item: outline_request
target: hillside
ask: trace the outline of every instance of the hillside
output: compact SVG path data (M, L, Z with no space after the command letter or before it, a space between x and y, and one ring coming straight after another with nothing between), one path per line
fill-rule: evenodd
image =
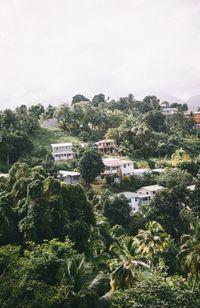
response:
M70 142L74 143L78 143L81 141L76 137L70 136L59 129L57 128L47 128L41 127L37 129L36 129L30 137L31 142L33 143L34 149L36 149L41 146L46 147L48 150L50 146L50 144L55 143Z
M189 109L193 111L197 111L200 106L200 95L195 95L197 96L193 96L189 98L187 102Z

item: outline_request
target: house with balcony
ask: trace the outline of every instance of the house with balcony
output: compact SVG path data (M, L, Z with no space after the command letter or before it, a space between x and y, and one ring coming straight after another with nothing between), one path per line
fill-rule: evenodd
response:
M150 200L150 196L148 195L141 195L137 193L133 192L124 192L120 194L123 194L128 201L132 209L132 213L134 213L138 212L143 205L149 204Z
M80 183L80 173L72 171L70 171L60 170L58 173L58 179L59 179L67 184L76 184Z
M97 146L100 151L105 154L109 154L113 153L116 147L116 143L115 145L114 140L110 139L103 139L105 140L101 140L97 142L96 143Z
M116 182L119 181L124 178L124 177L133 175L134 165L133 166L133 161L124 159L119 159L111 157L107 158L104 158L103 161L105 168L104 172L101 175L101 179L105 179L108 177L113 177Z
M62 143L58 144L51 144L51 151L54 161L57 161L70 160L74 158L74 153L72 149L72 143Z
M160 191L164 189L164 187L159 185L149 185L151 186L146 186L142 187L136 191L138 195L148 195L150 198L151 199Z

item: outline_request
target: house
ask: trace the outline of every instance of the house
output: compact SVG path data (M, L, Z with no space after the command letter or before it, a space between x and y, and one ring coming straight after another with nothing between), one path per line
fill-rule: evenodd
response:
M89 145L86 143L81 143L80 146L80 148L85 148Z
M145 168L141 168L137 169L134 169L133 174L134 175L138 176L142 176L147 173L151 173L151 169Z
M187 190L188 189L192 191L196 190L195 189L195 185L189 185L191 186L187 186Z
M167 116L168 115L172 115L176 113L177 113L177 108L173 108L169 107L170 108L165 108L161 109L161 111L163 114Z
M193 113L195 121L197 124L200 124L200 112L195 112Z
M137 193L140 195L149 195L150 197L151 200L155 195L157 193L163 189L165 188L163 186L155 185L151 185L149 186L145 186L137 190Z
M159 174L165 171L163 170L165 169L160 168L156 169L142 168L137 168L139 169L134 169L133 174L133 175L140 176L145 176L143 175L148 173L149 175L150 173L155 174Z
M141 206L142 206L149 203L150 201L150 196L148 195L139 195L138 193L130 192L124 192L120 194L123 194L128 201L132 209L132 212L138 212Z
M80 173L76 172L61 170L58 173L58 178L63 181L67 184L78 184L80 181Z
M9 173L0 173L0 177L4 178L8 178L9 177Z
M104 173L101 174L101 178L105 178L110 176L115 178L119 180L127 176L129 176L133 175L134 168L133 161L129 160L113 158L109 157L111 158L107 158L103 159L103 162L105 166L105 170Z
M55 161L68 160L73 159L74 157L74 152L72 150L72 143L62 143L58 144L51 144L52 155Z
M96 144L99 150L104 153L106 154L113 153L116 147L115 142L114 144L114 140L110 139L106 139L96 142Z

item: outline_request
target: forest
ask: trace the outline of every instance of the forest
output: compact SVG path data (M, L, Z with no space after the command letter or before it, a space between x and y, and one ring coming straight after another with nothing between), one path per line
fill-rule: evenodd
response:
M36 104L29 107L22 105L13 110L7 109L0 111L0 307L23 307L110 308L130 308L134 307L155 308L200 307L200 141L200 128L193 112L189 112L187 104L162 102L155 96L147 96L142 100L136 100L132 94L116 99L106 98L104 94L97 94L91 100L81 94L76 94L70 104L64 103L56 106ZM146 173L141 176L133 175L124 178L118 183L109 179L103 184L97 183L96 178L104 169L103 156L93 144L104 138L114 139L116 145L115 156L127 158L134 162L135 168L163 168L162 174ZM139 212L133 213L130 204L122 193L127 191L134 192L142 186L160 184L165 188L156 194L150 203L140 208ZM50 143L67 142L72 142L75 156L71 161L55 162L51 154ZM81 175L81 184L65 184L57 176L59 170L79 171ZM162 111L170 108L176 110L173 114L167 115ZM48 123L54 123L54 127L50 127ZM81 148L82 142L88 145Z

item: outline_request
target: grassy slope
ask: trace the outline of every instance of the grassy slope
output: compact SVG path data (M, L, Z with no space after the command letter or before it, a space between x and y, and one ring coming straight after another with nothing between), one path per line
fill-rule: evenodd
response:
M54 143L71 142L74 144L80 143L80 140L77 138L69 135L65 133L59 129L55 128L43 128L41 127L34 131L34 132L30 137L32 144L33 142L34 148L35 149L36 149L41 146L45 147L48 149L50 149L50 144Z

